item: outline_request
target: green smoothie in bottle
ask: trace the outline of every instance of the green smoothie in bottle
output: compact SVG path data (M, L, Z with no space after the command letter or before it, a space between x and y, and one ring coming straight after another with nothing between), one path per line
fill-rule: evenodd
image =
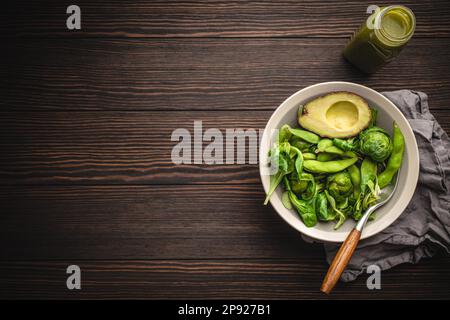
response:
M415 28L415 17L411 10L403 6L397 5L381 8L371 15L368 19L353 36L343 51L344 57L359 69L367 73L373 73L392 60L397 56L413 35Z

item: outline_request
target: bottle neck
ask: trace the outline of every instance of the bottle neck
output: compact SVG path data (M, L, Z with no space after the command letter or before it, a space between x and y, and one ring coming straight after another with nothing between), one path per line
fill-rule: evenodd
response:
M411 38L415 29L415 17L411 10L406 7L398 5L382 8L380 12L375 17L375 23L374 21L375 28L374 33L377 40L382 46L394 48L404 46Z

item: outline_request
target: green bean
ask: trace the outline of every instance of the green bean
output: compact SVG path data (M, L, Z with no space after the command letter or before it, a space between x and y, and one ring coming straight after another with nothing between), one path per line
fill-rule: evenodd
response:
M321 162L330 161L337 157L337 155L323 152L322 152L318 154L316 159Z
M363 161L361 165L361 181L360 185L361 191L364 195L365 194L368 184L371 180L373 184L374 183L376 179L377 171L377 164L368 157L366 157Z
M333 144L332 140L325 138L320 140L317 145L317 149L316 152L324 152L326 148L333 146Z
M394 121L393 128L393 149L391 154L388 160L386 168L383 172L378 175L378 184L381 189L385 187L391 183L392 179L399 169L402 163L405 145L404 137L398 125Z
M293 208L292 205L291 201L290 203L289 193L290 192L286 191L284 192L283 193L281 199L282 202L285 207L286 208L290 210Z
M291 134L304 140L310 143L315 144L319 142L319 136L315 134L314 133L299 129L295 129L291 128L290 133L291 131Z
M332 141L335 146L345 151L354 151L358 148L356 148L356 144L353 141L354 139L345 140L337 138L334 138ZM351 141L353 142L350 142Z
M344 155L344 151L335 146L328 146L330 147L326 147L323 151L329 153L339 155Z
M350 158L358 157L358 156L355 152L351 151L345 151L342 156Z
M306 160L312 160L316 159L316 155L313 153L303 153L303 159Z
M329 161L325 162L314 160L306 160L304 163L304 168L308 171L315 173L335 173L343 170L357 162L358 158L348 158L346 159Z
M352 165L346 170L349 172L350 176L353 186L353 193L354 199L358 199L360 195L360 185L361 175L360 170L356 165Z
M316 144L319 142L320 138L319 136L311 132L305 130L293 128L286 124L281 127L279 133L279 142L283 142L288 140L293 136L297 137L306 141L310 143Z

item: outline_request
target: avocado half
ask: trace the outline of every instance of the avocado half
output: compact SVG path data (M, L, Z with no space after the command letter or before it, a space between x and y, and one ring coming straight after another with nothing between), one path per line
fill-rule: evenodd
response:
M368 127L371 121L372 114L367 102L360 96L350 92L333 92L315 99L307 103L303 108L298 120L300 126L323 137L334 138L345 138L354 136L358 134L363 130Z

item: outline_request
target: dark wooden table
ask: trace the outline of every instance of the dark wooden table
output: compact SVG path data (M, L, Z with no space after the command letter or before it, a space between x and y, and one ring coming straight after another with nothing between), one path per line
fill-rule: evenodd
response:
M366 18L366 8L373 1L208 1L75 1L82 9L82 30L69 32L65 26L67 1L11 2L0 10L1 39L0 184L0 298L326 298L318 290L327 267L322 247L305 243L297 232L285 224L271 208L262 206L264 196L256 165L174 165L171 161L171 132L177 128L193 129L193 120L203 120L203 128L263 128L271 113L286 97L305 86L324 81L341 80L361 83L380 91L406 88L428 92L432 111L446 131L450 132L450 5L447 1L398 1L413 9L417 18L416 34L406 49L389 67L371 76L361 74L342 59L340 52L351 34ZM369 291L366 287L367 274L352 283L340 284L331 298L450 298L450 258L441 255L414 265L403 265L382 274L382 290ZM82 290L66 290L66 269L69 264L78 264L82 271Z

